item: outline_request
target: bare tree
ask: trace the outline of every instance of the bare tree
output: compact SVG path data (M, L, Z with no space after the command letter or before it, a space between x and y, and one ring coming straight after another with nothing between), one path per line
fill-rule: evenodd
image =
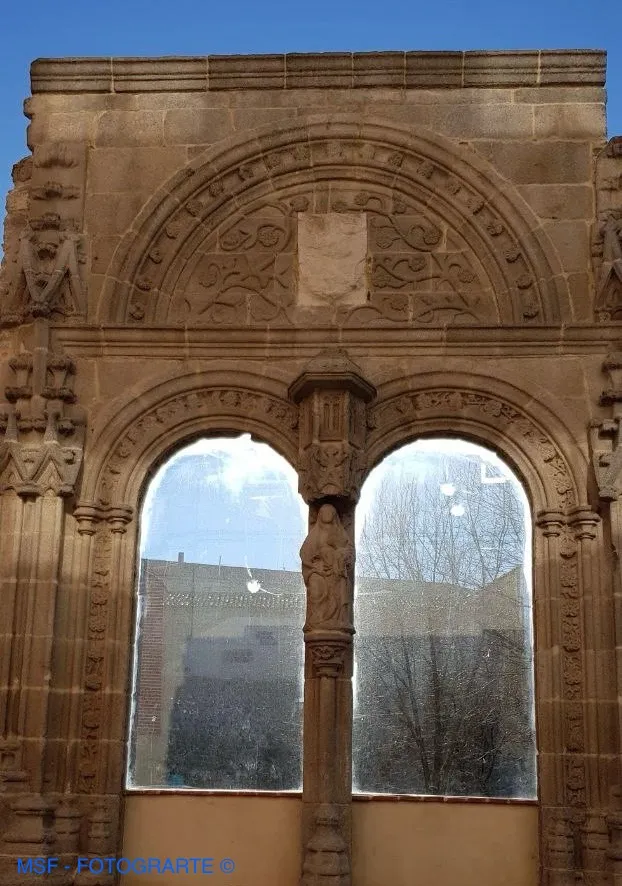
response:
M522 571L525 546L525 516L522 498L512 482L486 482L479 459L458 455L428 459L426 474L388 473L378 488L360 536L357 573L357 696L354 751L356 785L360 790L434 794L528 796L535 792L532 710L530 609Z

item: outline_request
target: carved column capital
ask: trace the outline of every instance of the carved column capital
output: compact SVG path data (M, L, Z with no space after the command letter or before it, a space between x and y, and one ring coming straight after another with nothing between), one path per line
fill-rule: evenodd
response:
M577 507L570 512L568 516L568 521L576 539L579 540L596 538L598 530L598 526L601 520L600 515L586 507Z
M73 511L73 515L78 524L78 533L82 535L93 535L96 531L99 524L107 522L112 532L125 533L127 525L133 520L134 509L128 505L111 506L92 501L79 501Z
M106 518L113 533L124 534L127 526L131 521L133 517L133 507L125 505L108 508Z
M560 512L556 511L541 511L537 515L536 524L542 531L544 537L556 537L561 535L564 526L566 522L564 515Z
M358 366L352 362L344 351L326 350L313 359L289 388L289 396L300 408L299 472L299 492L308 503L330 497L337 497L356 502L365 468L364 446L367 426L366 406L376 395L375 387L364 379Z
M344 675L351 647L350 635L343 636L336 632L314 632L305 634L305 642L310 653L311 660L312 676L333 678L335 679Z
M78 534L92 536L96 531L97 525L105 519L105 511L103 507L95 502L79 501L72 514L78 525Z

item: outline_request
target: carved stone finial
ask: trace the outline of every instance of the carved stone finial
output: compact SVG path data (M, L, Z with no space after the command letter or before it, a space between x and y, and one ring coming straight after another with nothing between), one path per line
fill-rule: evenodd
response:
M0 405L0 493L12 489L22 496L39 496L50 490L61 496L73 495L82 460L85 418L83 409L74 405L73 383L75 368L73 361L67 356L48 353L35 357L27 351L10 359L9 364L17 383L6 387L6 403Z
M603 363L603 371L609 376L609 384L600 397L600 405L611 407L610 417L590 423L589 435L593 466L599 491L600 498L605 501L616 501L622 490L622 447L621 443L622 423L622 350L617 348L610 351Z
M363 449L366 431L366 406L375 396L375 388L364 379L358 366L341 350L326 350L317 355L289 388L289 397L300 406L300 432L299 487L301 495L308 501L316 501L326 497L341 497L357 501L365 465Z

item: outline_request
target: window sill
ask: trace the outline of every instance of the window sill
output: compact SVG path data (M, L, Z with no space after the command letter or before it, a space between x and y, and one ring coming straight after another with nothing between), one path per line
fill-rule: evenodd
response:
M523 798L452 796L370 793L353 793L352 798L353 802L366 802L373 801L419 803L520 805L531 806L539 806L539 801L534 798ZM302 791L240 790L185 788L181 787L167 788L125 788L124 795L131 796L155 796L162 795L252 797L268 797L302 799Z

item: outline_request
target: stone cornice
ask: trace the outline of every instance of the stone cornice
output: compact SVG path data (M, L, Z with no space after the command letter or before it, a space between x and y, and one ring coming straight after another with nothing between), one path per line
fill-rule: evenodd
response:
M190 329L181 328L71 325L53 326L53 340L76 356L153 356L155 350L161 358L186 359L231 355L233 349L237 357L264 358L268 350L283 357L292 356L309 359L325 346L346 347L352 352L410 354L415 348L419 354L537 355L550 355L602 354L619 343L622 338L622 324L582 324L561 326L504 327L457 326L431 329L378 327L341 330L324 326L308 327L301 339L301 330L288 328L251 329L229 327Z
M486 87L536 87L543 86L604 87L606 52L599 50L526 50L520 51L315 53L306 54L139 58L85 58L37 59L31 65L31 87L33 93L85 93L200 92L233 89L361 88L380 87L419 89Z

